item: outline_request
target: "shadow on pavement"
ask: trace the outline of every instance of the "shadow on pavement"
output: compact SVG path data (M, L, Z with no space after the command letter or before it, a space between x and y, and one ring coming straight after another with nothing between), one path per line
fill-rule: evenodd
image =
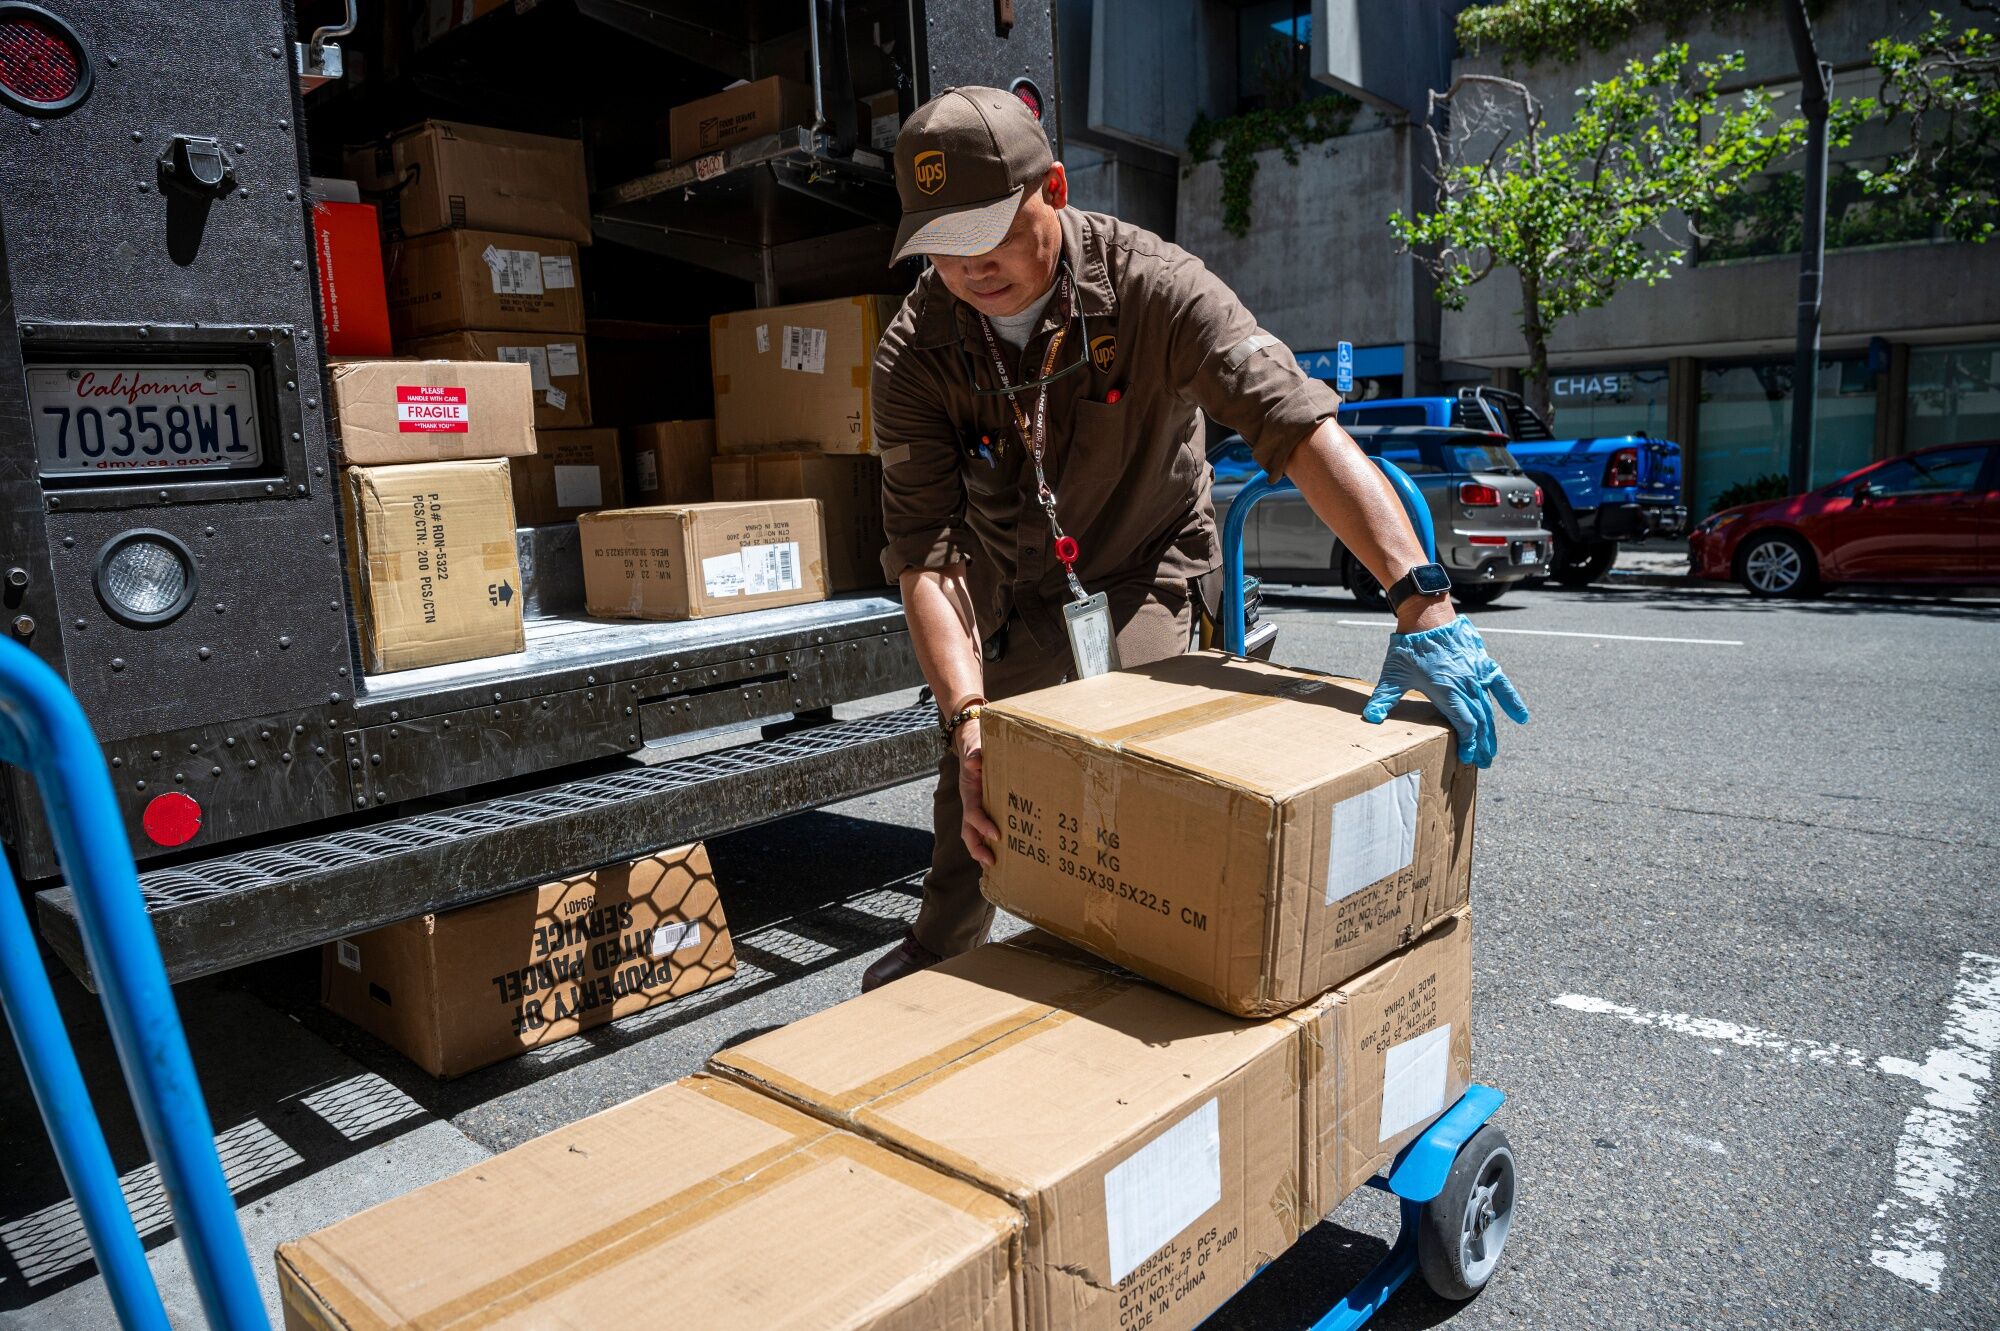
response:
M1379 1237L1329 1221L1316 1225L1205 1323L1203 1331L1307 1331L1388 1253L1388 1244ZM1439 1298L1425 1285L1420 1274L1413 1274L1368 1325L1380 1331L1414 1331L1443 1324L1463 1306ZM1496 1279L1505 1279L1504 1264Z

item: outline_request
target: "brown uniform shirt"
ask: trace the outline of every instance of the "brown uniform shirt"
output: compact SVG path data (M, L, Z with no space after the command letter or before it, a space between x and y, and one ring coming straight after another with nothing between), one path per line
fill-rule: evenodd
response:
M1057 369L1088 353L1092 365L1050 384L1044 465L1064 531L1080 545L1077 571L1088 593L1135 581L1184 584L1220 565L1220 551L1198 410L1241 433L1266 471L1281 476L1292 449L1337 410L1338 399L1326 383L1306 377L1285 345L1261 329L1232 291L1195 257L1152 234L1106 215L1062 209L1063 245L1089 338L1072 318ZM967 561L982 636L1016 616L1045 652L1065 650L1059 608L1070 599L1046 518L1036 498L1035 472L1005 396L975 396L969 372L981 388L998 386L977 318L931 271L924 275L880 340L874 366L871 415L883 466L886 576ZM1021 354L1001 342L1013 383L1038 377L1060 311L1053 299ZM992 439L991 465L966 446L983 433ZM1037 389L1017 395L1031 420Z

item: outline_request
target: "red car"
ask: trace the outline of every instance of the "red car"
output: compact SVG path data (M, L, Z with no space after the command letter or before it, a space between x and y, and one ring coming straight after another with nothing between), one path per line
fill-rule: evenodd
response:
M2000 441L1935 447L1876 463L1805 495L1729 508L1706 517L1690 534L1691 572L1696 578L1739 581L1756 597L1813 596L1835 582L2000 585Z

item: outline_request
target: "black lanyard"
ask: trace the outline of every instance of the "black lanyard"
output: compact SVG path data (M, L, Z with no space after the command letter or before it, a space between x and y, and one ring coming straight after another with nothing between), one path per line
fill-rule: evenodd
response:
M1062 566L1072 594L1079 603L1087 598L1074 567L1080 551L1075 539L1064 534L1057 518L1055 493L1047 481L1043 463L1046 438L1048 385L1071 321L1072 281L1066 266L1057 281L1056 298L1059 322L1045 354L1032 421L1020 404L1016 387L1010 383L1005 359L990 321L982 314L977 317L1001 390L1009 402L1022 443L1033 463L1039 502L1045 512L1052 533L1055 555Z

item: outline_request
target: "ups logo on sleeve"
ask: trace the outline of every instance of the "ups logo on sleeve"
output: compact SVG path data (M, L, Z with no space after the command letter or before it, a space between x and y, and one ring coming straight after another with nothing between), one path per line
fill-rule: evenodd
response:
M1090 360L1098 372L1108 372L1114 364L1117 353L1116 335L1106 334L1093 339L1089 345Z
M915 183L923 194L936 194L944 187L946 180L946 165L943 153L938 150L927 150L916 155L913 161Z

